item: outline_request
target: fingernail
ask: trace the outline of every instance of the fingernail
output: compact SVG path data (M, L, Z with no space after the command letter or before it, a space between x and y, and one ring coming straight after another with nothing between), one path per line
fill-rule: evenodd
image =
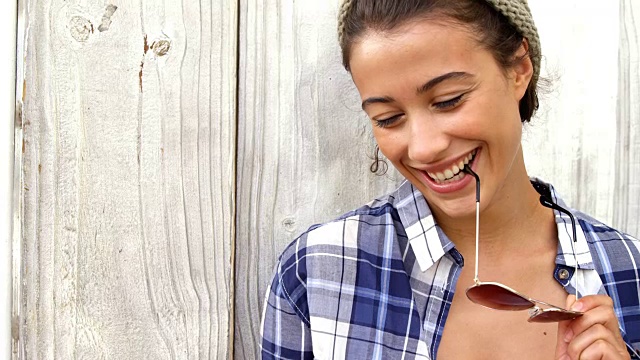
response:
M571 306L571 310L574 311L581 311L583 307L583 306L582 302L578 301L577 301Z
M568 328L566 332L564 337L564 341L568 343L571 341L574 335L574 334L571 328Z

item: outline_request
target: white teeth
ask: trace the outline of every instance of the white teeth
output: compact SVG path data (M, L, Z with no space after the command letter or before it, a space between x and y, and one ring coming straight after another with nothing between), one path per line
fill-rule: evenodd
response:
M474 150L465 157L465 158L461 160L456 164L455 164L449 169L444 170L444 172L432 173L428 172L427 174L437 183L441 183L446 181L457 180L461 179L466 175L462 171L466 164L470 162L476 154L478 150Z
M444 175L446 179L452 178L454 175L453 171L449 169L447 169L446 171L445 169Z

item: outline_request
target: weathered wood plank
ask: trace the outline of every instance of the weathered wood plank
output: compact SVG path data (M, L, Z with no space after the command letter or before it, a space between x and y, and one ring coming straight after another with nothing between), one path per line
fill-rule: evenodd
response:
M324 221L361 204L393 187L396 181L369 175L367 154L372 145L369 126L358 106L358 97L347 74L341 68L335 32L335 18L339 0L328 2L249 1L241 8L238 176L238 247L236 269L236 358L255 358L258 350L259 326L264 290L271 277L273 264L284 246L311 224ZM620 205L614 198L618 188L615 182L613 158L616 152L616 106L619 23L618 2L586 5L578 0L561 3L529 0L541 33L545 68L542 72L554 80L551 92L541 97L542 108L533 122L526 126L524 144L530 174L552 182L573 206L624 229L627 225L614 218L614 210L618 205L636 212L628 205Z
M233 216L235 209L236 46L237 8L236 1L202 2L187 0L179 3L144 0L106 4L100 0L75 4L60 0L29 1L24 126L24 147L23 296L20 345L26 359L111 358L187 359L231 357L233 293L232 276Z
M27 358L229 358L233 344L233 290L236 294L235 358L256 358L262 300L277 255L287 243L313 223L328 220L393 188L399 178L393 172L382 178L367 174L373 141L348 75L341 68L335 34L336 0L324 3L264 1L242 2L240 33L236 34L236 5L235 1L160 3L149 0L122 2L110 7L96 1L73 6L61 0L29 1L26 81L23 203L23 298L20 327L21 351ZM638 236L640 184L634 177L640 167L638 157L638 11L629 0L619 0L612 8L578 7L578 0L564 3L571 11L544 12L541 1L531 1L542 34L547 66L561 75L555 92L543 99L541 113L527 131L525 144L530 173L552 181L574 206ZM235 72L240 76L237 178L235 156ZM236 251L237 284L232 281L232 255ZM559 21L549 14L575 13L575 17ZM240 68L236 69L236 36L240 37ZM587 26L594 17L601 25L597 30ZM594 56L594 39L602 39ZM621 58L616 54L620 31Z
M636 236L640 236L640 162L640 3L629 0L621 0L620 5L620 43L618 75L617 122L617 145L615 161L615 173L616 177L614 203L614 225Z
M529 2L541 37L543 60L542 75L551 81L550 88L542 91L540 98L540 108L537 115L525 129L524 149L529 174L552 182L570 205L603 220L611 220L613 184L610 178L604 178L600 175L614 172L611 160L614 155L615 137L615 106L618 24L617 1L597 9L593 6L579 6L582 2L572 0L558 4L538 0ZM598 31L587 25L596 19L600 25ZM597 52L593 51L594 45L598 48ZM583 56L588 52L593 56Z
M288 243L313 223L329 220L386 192L396 186L392 179L369 174L370 155L373 145L368 122L359 108L358 96L347 73L341 68L335 31L338 0L307 2L269 1L242 1L240 37L240 76L238 150L238 209L236 265L236 359L253 359L258 356L259 325L265 291L278 255Z
M541 37L543 57L543 75L552 80L551 91L543 92L538 116L525 129L524 149L530 175L539 176L553 183L571 206L591 215L604 222L638 236L637 220L640 216L638 209L638 180L633 177L638 171L637 156L633 150L640 146L637 127L640 120L637 110L621 113L622 105L630 109L638 106L637 95L620 90L624 86L632 92L638 81L637 64L638 38L620 39L621 31L639 15L623 14L624 0L604 3L587 3L576 0L554 3L538 0L529 0ZM619 64L628 69L625 74ZM591 25L598 22L597 28Z
M14 194L14 124L16 117L16 58L17 2L7 3L0 16L0 42L5 49L0 60L0 83L4 85L0 87L0 136L0 199L3 199L0 203L0 358L10 359L12 351L12 300L13 295L12 252L14 214L13 210Z

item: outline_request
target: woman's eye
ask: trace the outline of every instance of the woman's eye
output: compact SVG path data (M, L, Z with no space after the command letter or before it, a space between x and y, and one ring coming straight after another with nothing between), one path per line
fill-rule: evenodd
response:
M445 101L434 103L434 107L438 109L448 109L454 107L459 103L462 98L464 94L462 94L456 97Z
M376 126L377 126L381 128L385 128L390 126L398 120L402 115L403 114L399 114L385 119L374 120Z

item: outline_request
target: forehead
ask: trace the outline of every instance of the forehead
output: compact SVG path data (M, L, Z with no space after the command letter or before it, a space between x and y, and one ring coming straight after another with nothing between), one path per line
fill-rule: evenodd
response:
M372 30L367 31L351 48L350 68L355 83L362 97L376 95L383 89L398 87L410 87L414 89L422 84L426 79L436 77L449 72L464 72L476 74L488 66L496 66L491 54L482 47L468 27L450 22L427 20L416 20L389 31L384 32ZM377 94L367 94L373 91Z

